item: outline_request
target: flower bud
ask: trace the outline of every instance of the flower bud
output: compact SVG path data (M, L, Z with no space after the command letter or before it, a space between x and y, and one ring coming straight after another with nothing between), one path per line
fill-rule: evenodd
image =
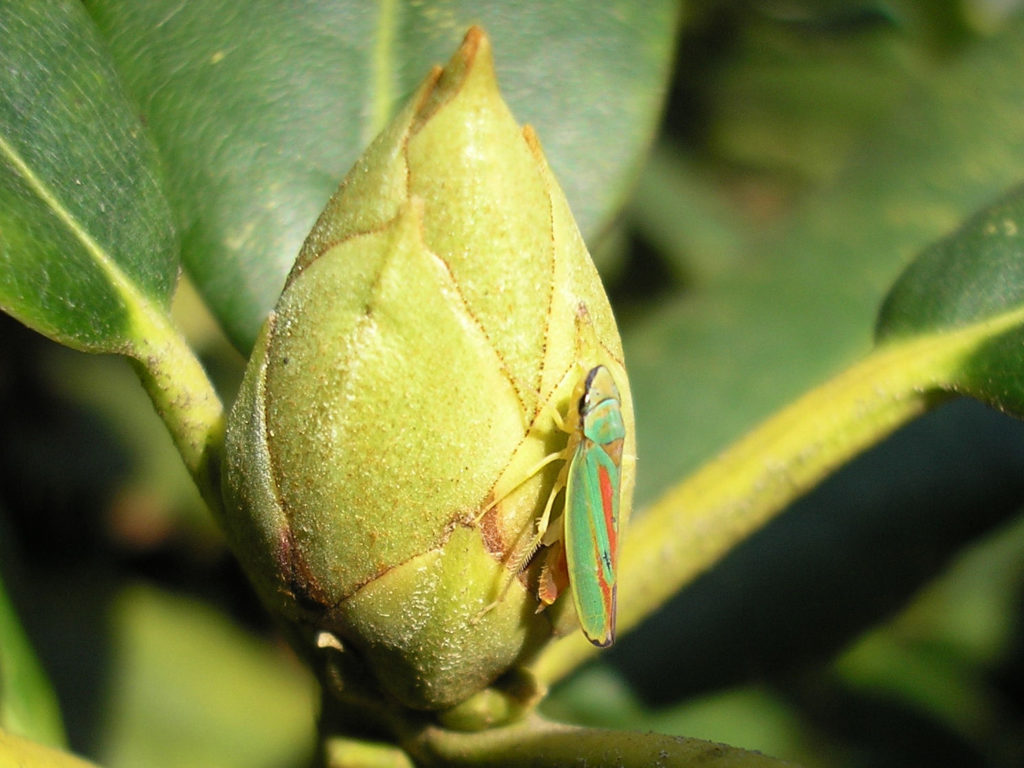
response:
M527 658L552 634L552 610L537 614L536 566L517 574L559 470L558 461L529 476L546 455L565 449L566 435L555 426L555 411L563 415L579 378L590 365L605 364L618 382L628 433L625 452L633 455L633 419L619 336L596 270L531 129L519 129L497 91L488 39L474 28L446 69L435 71L350 171L304 244L277 305L260 335L227 427L225 528L236 552L266 603L305 638L329 631L387 695L412 709L440 709L454 706ZM633 476L631 463L623 467L622 517L628 517Z

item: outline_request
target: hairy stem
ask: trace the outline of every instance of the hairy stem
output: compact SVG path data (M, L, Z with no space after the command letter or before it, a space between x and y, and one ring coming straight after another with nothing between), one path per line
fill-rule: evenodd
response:
M207 504L216 515L220 512L219 468L224 436L224 409L218 396L199 361L185 339L166 316L151 316L146 328L139 329L131 356L134 367L161 418L169 430L175 445Z

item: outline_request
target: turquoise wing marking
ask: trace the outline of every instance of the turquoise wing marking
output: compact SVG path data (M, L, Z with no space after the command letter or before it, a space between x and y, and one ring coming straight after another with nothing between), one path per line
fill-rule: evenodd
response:
M616 600L616 574L621 452L625 431L617 398L609 397L582 414L583 433L572 457L566 480L566 506L564 516L566 557L572 594L582 631L591 642L604 648L614 641Z

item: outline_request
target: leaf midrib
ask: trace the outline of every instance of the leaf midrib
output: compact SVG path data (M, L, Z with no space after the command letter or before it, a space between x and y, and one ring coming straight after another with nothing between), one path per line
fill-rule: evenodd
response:
M129 320L129 326L127 338L133 349L137 348L138 334L139 329L163 325L167 320L167 313L155 305L151 298L141 291L135 281L131 280L117 262L92 236L83 224L72 214L46 182L36 174L18 151L4 136L0 134L0 152L21 176L29 187L48 207L82 245L84 249L108 280L111 286L124 300Z

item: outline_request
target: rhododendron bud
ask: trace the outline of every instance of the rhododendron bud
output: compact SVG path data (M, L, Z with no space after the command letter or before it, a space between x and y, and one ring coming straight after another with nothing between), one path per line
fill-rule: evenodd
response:
M537 539L536 524L562 467L559 461L533 472L545 456L563 449L568 438L556 425L586 369L604 364L618 384L627 431L625 454L633 456L633 419L620 342L604 289L532 130L518 127L498 92L488 39L474 28L446 69L434 71L352 169L309 235L256 345L228 426L225 527L234 548L265 602L303 638L333 637L342 653L389 697L413 709L446 709L464 700L525 660L573 613L560 598L552 609L538 612L539 563L530 564L529 543ZM633 482L632 461L623 464L622 518L628 516Z

